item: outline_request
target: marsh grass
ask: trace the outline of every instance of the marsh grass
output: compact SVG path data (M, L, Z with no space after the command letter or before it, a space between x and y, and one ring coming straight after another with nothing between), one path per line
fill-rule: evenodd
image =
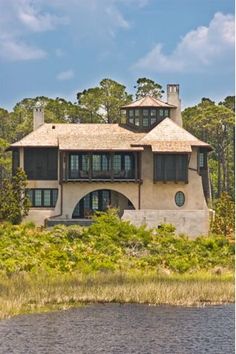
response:
M41 312L65 309L91 303L107 303L111 302L124 303L136 303L160 305L204 306L207 304L218 304L234 302L234 285L232 273L221 275L214 275L210 273L182 274L163 275L152 272L145 274L141 272L125 273L107 273L96 273L88 275L84 275L76 273L55 275L22 273L8 278L5 276L0 277L0 318L6 318L15 315L24 313Z

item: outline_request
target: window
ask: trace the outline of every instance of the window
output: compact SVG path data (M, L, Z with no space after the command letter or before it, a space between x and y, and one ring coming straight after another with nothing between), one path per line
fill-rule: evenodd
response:
M73 218L90 218L95 211L103 211L107 209L111 202L111 192L108 190L101 190L97 191L94 191L88 194L78 202L73 212L72 217Z
M125 153L121 153L119 154L115 154L113 158L113 162L114 178L117 179L123 179L127 178L131 179L134 178L134 155L132 154Z
M167 181L173 181L175 182L182 181L186 183L188 182L188 155L186 154L158 154L154 155L154 180L166 182Z
M199 155L199 166L200 168L204 168L205 166L205 154L202 152L200 152Z
M180 191L176 193L175 198L175 202L178 207L180 207L184 205L185 201L185 196L183 192Z
M58 150L54 148L24 148L24 168L26 173L29 180L57 180L58 170Z
M134 153L114 153L112 158L112 153L96 153L92 154L80 153L76 154L74 153L69 155L69 171L68 175L70 180L77 179L82 179L86 180L90 179L90 178L94 180L99 179L108 179L115 178L119 179L128 178L134 178ZM126 170L129 171L128 176Z
M164 116L167 117L169 116L169 111L170 110L166 109L164 111Z
M138 117L140 113L140 110L139 109L135 109L135 117Z
M140 122L139 117L135 117L135 126L139 126L140 124Z
M159 112L160 117L163 117L164 116L164 112L163 109L160 109Z
M156 124L157 120L157 118L155 117L151 117L151 125L152 125Z
M148 127L149 125L149 118L147 117L143 117L143 127Z
M58 195L58 189L28 189L27 188L26 193L31 203L31 206L34 207L55 207L57 201Z
M157 114L156 109L151 109L151 113L150 111L151 115L150 113L151 117L156 117L156 112Z
M113 158L113 165L114 173L120 172L121 170L121 155L115 154Z
M134 123L134 118L133 117L129 117L129 123L133 125Z
M79 155L70 155L70 178L78 178L79 172Z
M148 117L149 113L148 109L143 109L143 117Z
M93 171L108 171L109 169L109 156L105 154L93 154L92 157L92 163Z
M128 111L129 113L129 117L134 117L134 110L132 109Z

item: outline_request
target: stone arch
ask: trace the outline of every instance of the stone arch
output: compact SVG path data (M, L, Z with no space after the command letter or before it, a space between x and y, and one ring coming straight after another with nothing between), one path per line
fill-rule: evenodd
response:
M110 188L104 188L96 188L91 191L83 194L74 206L72 213L72 218L88 218L96 211L101 211L105 210L110 207L117 208L120 216L123 216L124 210L131 209L135 209L135 204L123 193L114 189Z

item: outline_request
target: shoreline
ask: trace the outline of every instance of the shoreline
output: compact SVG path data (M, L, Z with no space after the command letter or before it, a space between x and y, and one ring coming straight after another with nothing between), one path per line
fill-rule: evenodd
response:
M121 304L144 304L152 306L203 307L225 305L234 303L234 286L233 273L224 276L214 275L208 273L190 274L185 274L159 275L152 273L146 274L138 272L136 273L100 273L83 275L79 274L60 274L56 275L40 274L19 274L9 279L0 278L0 285L2 296L0 299L0 319L6 319L17 315L61 311L88 305L116 303Z

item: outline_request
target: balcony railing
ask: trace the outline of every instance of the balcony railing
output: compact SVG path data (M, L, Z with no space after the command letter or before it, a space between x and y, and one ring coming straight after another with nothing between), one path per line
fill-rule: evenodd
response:
M108 170L106 171L102 170L90 171L92 172L80 170L76 170L72 169L74 170L69 170L68 179L71 180L123 180L135 180L135 171L133 170L119 170L121 171Z

